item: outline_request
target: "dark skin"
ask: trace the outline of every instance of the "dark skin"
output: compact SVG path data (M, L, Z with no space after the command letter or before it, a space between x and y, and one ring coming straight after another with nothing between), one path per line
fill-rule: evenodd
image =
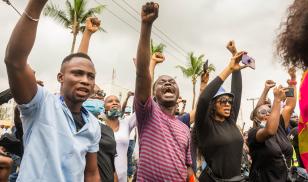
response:
M217 99L215 103L215 107L216 113L215 111L215 116L214 116L216 121L218 121L222 122L226 120L230 115L231 111L232 103L228 102L225 101L228 100L232 99L231 100L234 98L224 95L223 95L218 98Z
M120 101L117 96L111 95L107 97L106 96L105 103L105 110L108 111L114 108L118 109L119 111L121 108L121 106ZM112 128L114 132L118 131L119 127L119 119L117 118L112 119L107 117L107 125L111 128Z
M93 92L95 83L95 71L93 63L89 60L85 58L79 57L74 57L69 61L63 64L60 72L57 77L61 85L61 95L63 95L66 104L71 111L76 113L80 112L80 109L83 102L86 101Z
M157 3L150 2L152 3L148 3L142 7L141 16L141 30L139 42L137 51L136 70L136 77L135 98L139 100L141 103L145 104L147 100L151 97L151 76L149 66L150 68L151 53L150 44L152 24L158 16L159 6ZM154 94L160 107L162 111L171 115L174 115L175 110L176 106L176 102L179 96L178 88L176 83L172 77L166 75L159 77L155 84L154 89ZM194 173L192 169L189 165L187 168L189 176Z
M30 102L36 94L38 89L34 72L28 64L27 60L35 41L38 22L30 20L28 17L23 15L18 22L13 31L6 49L5 59L10 87L15 101L19 104L25 104ZM89 74L95 73L93 64L89 61L85 61L80 65L81 59L79 58L74 58L69 62L64 64L61 69L61 73L58 74L58 79L61 84L61 92L68 107L73 112L80 112L80 107L83 101L87 99L91 90L93 90L95 79L89 81ZM97 164L96 153L87 153L86 158L85 181L99 181L100 177L98 171ZM30 0L25 10L29 15L35 19L39 18L42 10L47 1L48 0ZM81 89L84 91L80 91L80 87L86 87ZM86 93L88 88L89 94Z

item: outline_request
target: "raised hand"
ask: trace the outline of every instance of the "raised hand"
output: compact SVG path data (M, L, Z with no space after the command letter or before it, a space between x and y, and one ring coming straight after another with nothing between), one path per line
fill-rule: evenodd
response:
M159 6L157 3L151 2L149 4L149 2L142 6L141 16L142 22L142 23L151 24L153 23L158 16Z
M244 65L240 65L240 60L241 62L242 56L247 52L242 51L237 53L231 58L229 65L228 64L229 70L230 68L232 72L234 71L238 71L248 66Z
M151 58L151 61L155 63L156 64L157 64L161 63L165 61L165 56L161 53L157 52L153 54Z
M269 89L268 90L276 86L276 83L272 80L267 80L265 83L265 88Z
M230 52L233 56L237 53L237 49L236 48L235 43L232 39L231 41L229 41L226 47Z
M91 32L89 33L94 33L99 29L101 21L96 17L88 17L86 20L86 31Z
M295 67L291 67L288 71L288 73L290 76L291 80L296 80L296 71Z
M128 97L134 96L134 92L130 91L128 91L127 96Z
M278 87L274 88L273 92L274 94L274 98L278 100L278 101L282 101L286 99L286 95L285 94L288 90L287 88L283 88L280 84Z

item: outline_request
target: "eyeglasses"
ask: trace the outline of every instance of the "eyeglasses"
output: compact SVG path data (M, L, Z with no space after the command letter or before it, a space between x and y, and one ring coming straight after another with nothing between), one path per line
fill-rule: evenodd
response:
M106 95L106 94L103 90L99 90L94 94L101 97L105 97Z
M271 113L271 109L263 109L257 112L261 115L266 115Z
M223 98L216 101L222 105L227 105L228 102L231 106L233 103L233 99L231 98Z

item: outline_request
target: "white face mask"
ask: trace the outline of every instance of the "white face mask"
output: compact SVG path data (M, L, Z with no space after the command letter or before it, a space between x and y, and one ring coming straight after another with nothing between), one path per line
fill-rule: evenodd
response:
M263 128L265 128L266 124L266 121L261 121L260 123L260 127Z

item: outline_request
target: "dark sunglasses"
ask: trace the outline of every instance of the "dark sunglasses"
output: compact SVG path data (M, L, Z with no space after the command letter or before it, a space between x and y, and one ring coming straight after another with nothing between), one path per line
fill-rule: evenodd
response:
M266 115L271 113L271 109L263 109L257 112L261 115Z
M226 105L228 102L231 106L233 103L233 99L231 98L223 98L216 101L222 105Z

